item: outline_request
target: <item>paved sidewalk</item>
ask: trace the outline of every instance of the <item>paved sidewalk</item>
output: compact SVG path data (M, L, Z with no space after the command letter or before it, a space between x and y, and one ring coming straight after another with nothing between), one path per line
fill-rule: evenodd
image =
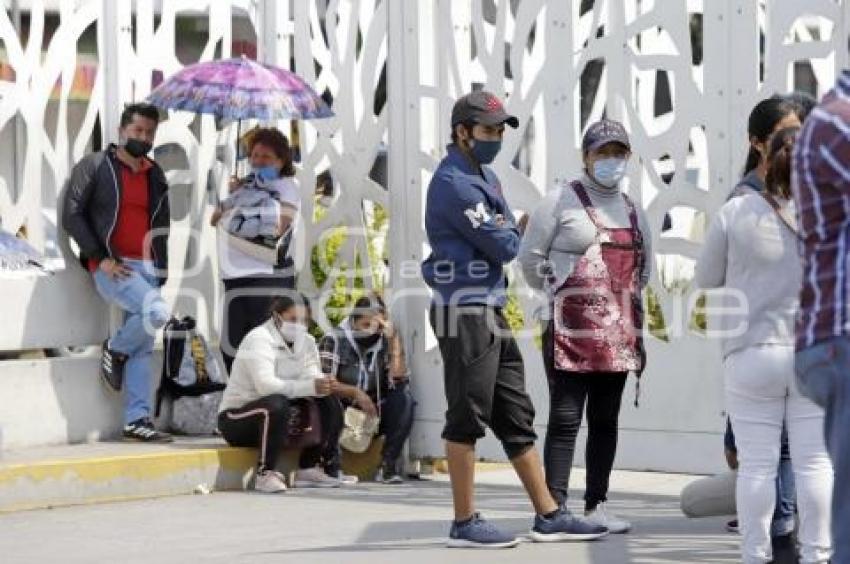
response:
M342 490L292 490L279 497L235 492L34 511L0 515L0 554L4 563L173 563L314 563L343 564L401 562L405 564L496 563L506 562L575 564L662 563L736 563L738 538L723 531L723 519L687 520L678 509L678 492L695 477L646 473L616 472L612 479L612 509L635 523L635 532L592 543L558 544L526 544L509 551L450 550L443 548L451 508L450 493L444 476L394 487L367 483ZM530 526L530 508L511 470L497 470L478 474L479 509L507 529L524 534ZM582 484L583 475L577 471L573 481ZM573 492L573 499L579 500L581 492Z

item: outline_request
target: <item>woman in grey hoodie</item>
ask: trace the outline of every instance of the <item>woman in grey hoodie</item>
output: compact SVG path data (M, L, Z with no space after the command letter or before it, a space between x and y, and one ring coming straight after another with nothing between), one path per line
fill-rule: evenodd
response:
M629 531L631 524L609 513L605 507L610 476L616 452L620 403L628 372L643 370L641 291L648 281L652 262L650 230L643 212L619 189L632 151L627 133L620 123L603 119L589 128L582 142L585 173L579 180L552 189L531 216L518 255L526 280L532 287L546 291L550 299L543 341L543 353L550 390L550 412L544 454L547 484L555 500L565 505L576 439L586 402L589 430L586 449L587 477L584 514L589 521L607 527L612 534Z

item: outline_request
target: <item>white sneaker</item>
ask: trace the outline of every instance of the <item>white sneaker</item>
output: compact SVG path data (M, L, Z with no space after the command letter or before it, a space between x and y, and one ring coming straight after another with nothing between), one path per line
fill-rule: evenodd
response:
M307 469L301 469L296 472L294 487L298 488L337 488L341 486L341 481L328 475L320 468L316 467Z
M358 476L346 474L340 470L335 478L343 485L355 485L359 483L359 479Z
M276 493L285 492L287 488L284 477L281 473L270 470L265 470L256 474L254 489L259 492L266 493Z
M395 485L404 484L404 479L399 473L395 473L387 476L382 476L382 480L381 480L383 484L391 485Z
M585 520L590 523L601 526L606 527L611 534L620 534L628 532L632 527L631 523L608 512L605 503L600 503L594 510L585 513Z

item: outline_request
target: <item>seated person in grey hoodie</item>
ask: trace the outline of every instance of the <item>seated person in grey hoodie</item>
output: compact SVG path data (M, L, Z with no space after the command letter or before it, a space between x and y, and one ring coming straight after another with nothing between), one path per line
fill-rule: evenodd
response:
M369 295L358 299L351 314L336 328L325 336L319 344L323 372L337 379L335 392L345 405L353 406L367 413L380 415L378 435L384 437L379 480L389 484L402 483L401 452L412 428L415 402L408 386L408 371L400 338L387 316L385 304L378 295Z

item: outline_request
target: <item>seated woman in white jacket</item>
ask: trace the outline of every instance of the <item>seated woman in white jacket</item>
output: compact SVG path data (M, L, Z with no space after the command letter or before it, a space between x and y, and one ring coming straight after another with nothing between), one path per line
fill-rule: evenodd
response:
M336 456L342 413L338 400L332 396L332 380L321 373L316 341L307 331L308 307L304 297L294 292L276 298L273 303L271 317L263 324L249 332L239 347L221 404L218 423L222 435L230 445L260 448L255 484L255 490L270 493L286 491L284 477L274 469L287 434L290 401L297 398L314 397L321 414L322 441L320 445L302 450L295 482L295 487L340 487L340 481L328 475L324 469L337 464Z

